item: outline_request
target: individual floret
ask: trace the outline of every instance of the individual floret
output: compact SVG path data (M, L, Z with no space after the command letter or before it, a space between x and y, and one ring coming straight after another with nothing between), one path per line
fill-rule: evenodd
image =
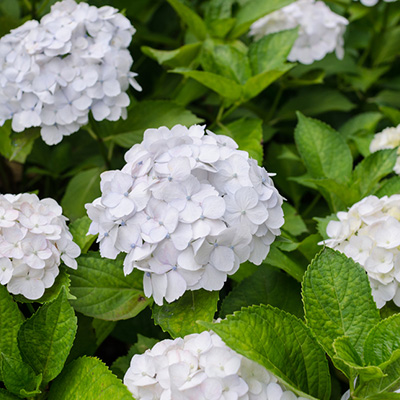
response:
M327 234L329 238L319 244L324 244L329 247L340 251L364 267L370 280L373 296L378 308L382 308L386 302L393 300L396 305L400 307L400 195L379 198L375 196L368 196L351 207L348 212L341 212L337 214L338 221L330 221L327 227Z
M397 174L400 174L400 124L396 127L391 127L387 128L380 132L376 134L370 144L369 149L371 153L381 150L386 149L392 149L397 148L397 152L398 156L396 163L393 169Z
M62 214L62 210L55 200L49 198L41 200L34 194L24 194L14 195L0 195L0 283L7 286L8 291L13 294L21 294L31 300L39 299L44 293L45 289L52 286L59 272L59 266L62 260L69 268L77 269L77 264L75 258L80 255L80 249L72 240L72 236L66 225L66 219Z
M237 144L229 137L216 135L209 131L205 134L204 126L195 125L189 128L179 125L169 129L163 127L156 129L148 129L144 134L143 142L132 147L125 155L126 164L121 170L104 172L101 176L101 188L102 196L86 207L92 222L89 233L98 234L101 256L113 259L121 252L127 253L124 263L124 273L129 274L135 268L144 272L144 290L147 297L152 296L157 304L162 304L164 297L168 303L176 300L187 290L220 290L228 276L236 272L240 264L247 260L259 265L268 253L270 245L278 234L283 223L282 198L274 186L269 174L244 152L237 149Z
M73 0L64 0L53 5L50 12L39 21L29 21L0 39L0 125L12 118L12 130L19 132L31 127L40 127L43 140L50 145L59 143L63 137L78 131L80 127L87 124L90 110L94 119L100 121L105 119L114 121L126 117L126 109L130 101L126 92L130 84L137 90L142 90L133 77L137 74L130 71L133 61L127 48L135 31L127 18L120 14L114 8L106 6L99 8L83 3L78 4Z
M193 334L173 340L163 340L143 354L133 356L132 360L124 378L124 383L137 400L171 399L176 400L226 400L230 399L243 400L306 400L302 397L298 397L291 391L286 389L280 384L275 376L260 365L238 354L231 349L213 332L206 331L199 334Z
M344 55L344 51L343 46L344 42L343 37L348 21L343 17L331 11L327 5L322 1L308 0L299 0L291 4L265 16L253 23L250 29L250 34L257 40L266 35L298 27L298 37L294 44L288 57L288 61L298 61L303 64L312 64L314 61L323 59L329 53L335 51L338 58L342 59Z

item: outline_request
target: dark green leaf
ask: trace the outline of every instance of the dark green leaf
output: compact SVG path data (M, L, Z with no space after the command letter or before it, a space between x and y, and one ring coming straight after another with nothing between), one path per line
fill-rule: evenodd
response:
M384 196L390 196L396 194L400 194L400 176L396 176L385 180L381 182L382 186L374 193L376 196L380 198Z
M284 216L285 222L281 229L284 230L293 236L298 236L308 231L308 230L303 220L294 207L292 207L289 203L285 202L282 206L284 212Z
M349 120L344 124L340 127L339 131L346 139L352 136L357 135L357 133L361 131L365 131L374 132L375 129L378 123L382 118L382 114L378 112L368 112L359 114Z
M86 215L85 204L93 201L95 198L100 196L100 175L104 169L96 167L77 173L69 182L64 195L61 201L61 205L63 209L64 215L73 220L80 218Z
M88 232L90 225L92 222L86 215L74 221L69 225L69 229L73 237L73 241L78 244L83 254L87 252L94 241L96 239L96 235L88 235Z
M303 317L303 309L300 292L300 286L298 282L286 274L271 266L264 264L259 266L255 273L249 277L245 279L234 288L223 301L221 311L221 317L223 318L227 315L239 310L243 307L252 305L269 304L289 312L298 317Z

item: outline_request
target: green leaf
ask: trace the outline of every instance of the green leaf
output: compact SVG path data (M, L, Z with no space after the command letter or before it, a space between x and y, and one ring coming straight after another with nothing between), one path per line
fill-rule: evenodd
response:
M310 175L315 178L330 178L344 184L349 181L352 170L352 157L350 149L341 135L329 126L320 121L306 117L298 112L298 123L295 130L295 141L299 152L305 164Z
M382 150L373 153L361 161L356 167L353 172L353 185L358 188L360 195L360 199L371 193L379 181L388 174L392 173L397 159L397 149L388 149Z
M396 176L385 180L381 182L382 186L375 192L375 195L380 198L384 196L390 196L396 194L400 194L400 176Z
M368 278L363 267L341 253L326 247L311 263L304 277L302 291L306 321L322 346L332 359L334 355L333 346L334 340L342 336L347 336L362 360L364 343L368 333L373 326L378 323L380 319L379 314L372 296Z
M266 88L278 79L288 71L293 68L294 65L289 64L285 64L278 70L272 70L266 71L251 77L245 84L243 88L243 100L246 101L256 96L260 93Z
M250 64L245 50L246 50L232 44L217 44L212 40L206 40L203 44L201 62L202 66L205 71L217 74L233 80L239 84L244 84L252 75Z
M23 323L18 333L18 345L21 353L22 359L32 367L36 374L43 374L43 385L54 379L62 370L71 348L74 340L77 328L77 321L74 312L67 299L66 291L63 289L59 296L53 301L44 305L29 319Z
M276 247L276 244L272 244L269 252L264 262L271 265L281 269L286 272L298 281L301 282L305 271L305 268L294 261L288 256Z
M251 158L256 159L260 166L262 163L263 157L262 134L262 120L258 119L241 118L231 123L222 126L222 129L216 130L215 133L222 134L232 137L237 143L240 149L248 152Z
M300 286L298 282L286 274L271 266L264 264L259 266L255 273L238 284L228 295L223 301L221 309L221 317L223 318L227 315L239 310L243 307L253 305L257 305L261 304L274 306L286 311L298 317L304 317L303 309L300 292Z
M181 74L187 77L189 77L197 81L203 85L214 91L223 97L228 99L232 101L236 101L240 99L242 90L240 85L233 80L220 75L204 71L186 70L188 69L179 68L171 71L170 72Z
M217 304L219 297L219 292L215 291L207 291L202 289L194 291L187 291L183 296L173 303L165 303L163 306L153 305L153 318L156 324L160 325L164 331L166 331L174 338L183 336L194 333L199 333L206 330L196 323L199 320L211 322L217 310Z
M115 260L103 259L98 253L90 252L77 258L78 264L78 269L70 271L71 287L71 292L77 299L70 302L76 310L88 316L108 320L116 320L132 318L140 312L151 303L151 299L147 299L144 294L142 283L144 273L135 269L130 275L124 277L123 268L123 257L120 257Z
M317 221L317 227L318 231L324 240L329 238L326 231L328 223L333 220L338 221L338 219L336 213L335 213L323 218L316 217L312 218L316 221Z
M111 366L112 372L116 374L122 380L124 376L130 365L132 357L136 354L142 354L148 349L152 348L158 341L157 339L149 338L138 334L138 342L130 347L127 355L119 357L115 360Z
M119 379L108 369L106 365L96 358L86 357L82 357L72 362L64 369L62 373L54 382L51 386L48 399L51 400L91 400L95 399L108 400L132 400L132 395Z
M0 154L7 158L8 158L11 153L12 149L11 138L10 140L11 130L11 120L9 120L4 123L4 125L0 127Z
M187 6L182 3L178 0L167 0L168 2L175 10L184 23L187 25L189 30L195 35L198 40L204 40L208 34L206 26L203 20L191 9Z
M357 115L349 120L344 124L340 127L339 132L347 139L353 136L362 131L374 132L375 129L378 123L382 118L382 114L378 112L366 112Z
M339 365L343 364L352 370L353 374L347 374L350 379L355 376L359 375L359 379L364 383L371 380L384 378L384 374L382 369L376 366L364 366L363 362L360 357L360 356L352 345L350 337L344 336L336 339L333 344L334 349L336 354L333 358L334 362L341 370L345 369Z
M365 362L369 365L379 365L387 362L395 351L400 349L400 314L396 314L382 321L371 329L365 341L364 352Z
M400 111L394 108L385 106L380 106L379 108L388 119L396 126L400 124Z
M92 222L89 217L84 216L74 221L69 225L69 229L73 237L73 241L80 247L82 254L86 254L90 247L96 238L96 235L87 235L90 225Z
M3 400L20 400L20 397L18 397L9 392L2 388L0 388L0 399Z
M69 182L67 186L66 191L61 201L61 207L62 205L64 215L73 220L80 218L86 215L85 204L93 201L93 200L101 195L100 188L100 175L103 171L103 168L96 167L77 173Z
M259 363L274 374L283 384L298 395L308 398L315 398L321 400L328 400L330 396L330 378L327 360L323 351L318 344L310 331L301 320L281 310L268 306L261 305L247 308L230 316L218 323L203 323L203 325L217 333L228 346L239 353Z
M13 300L12 294L11 296L4 285L0 285L0 314L3 318L0 318L0 352L9 357L15 358L19 357L19 350L17 344L17 337L18 331L24 320L24 318L17 305Z
M177 124L188 126L199 123L203 121L188 110L174 102L163 100L146 100L135 104L130 110L128 119L124 121L119 122L116 128L115 134L104 139L111 140L119 145L123 147L129 148L143 140L143 134L146 129L164 127L171 128Z
M179 67L186 67L190 65L198 55L201 48L201 42L198 42L185 45L177 49L173 50L159 50L146 46L142 46L141 49L142 52L149 57L157 61L159 64L174 68Z
M355 106L350 100L337 90L324 87L308 87L299 90L298 94L288 100L278 111L274 121L296 119L296 111L299 111L308 116L315 116L326 112L335 111L351 111ZM303 100L307 97L307 101Z
M298 32L297 29L293 29L267 35L257 41L252 43L249 48L249 59L254 74L258 74L263 72L280 68L285 64L292 47L298 36Z
M372 58L374 65L378 65L389 62L393 61L400 50L400 27L396 26L385 30L382 34L377 37L376 38L374 45L372 49Z
M6 387L9 391L17 395L20 395L22 390L31 395L30 397L41 393L39 389L42 379L41 375L36 376L34 370L20 359L13 358L2 354L1 357L1 368L3 380Z
M290 203L285 202L282 206L284 212L284 216L285 222L281 229L289 233L290 235L297 236L301 235L302 233L309 232L302 218L298 213L294 207L289 204Z
M236 15L236 24L230 34L230 38L236 38L247 32L252 23L263 16L288 5L295 0L269 0L265 2L257 0L248 0L242 8L241 7Z

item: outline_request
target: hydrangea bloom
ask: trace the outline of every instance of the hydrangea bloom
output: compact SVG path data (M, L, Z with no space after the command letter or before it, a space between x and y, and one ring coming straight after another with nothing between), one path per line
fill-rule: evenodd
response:
M60 142L65 135L70 135L88 122L88 115L90 110L96 120L115 120L126 116L126 108L130 100L126 92L130 83L136 90L141 90L133 78L136 74L129 71L133 61L127 48L135 31L127 18L118 13L116 9L107 6L99 8L83 3L78 4L73 0L64 0L53 5L50 12L39 21L31 20L0 39L0 124L11 118L13 131L20 132L29 127L40 127L43 140L50 145Z
M299 0L291 4L265 16L253 23L250 29L250 34L257 39L269 34L298 27L299 35L288 57L289 61L298 61L303 64L310 64L317 60L321 60L329 53L336 51L337 58L342 59L344 55L343 45L344 43L343 37L348 21L343 17L332 12L324 2L312 0Z
M40 200L35 194L25 194L15 195L0 195L0 283L7 286L8 291L13 294L21 294L31 300L39 299L44 293L45 289L52 286L59 272L59 266L62 260L69 268L77 269L75 258L80 255L80 249L72 240L72 236L66 225L66 219L62 214L62 210L55 200L48 198Z
M121 252L127 253L124 263L124 272L129 275L135 267L144 272L144 290L147 297L153 296L156 304L162 304L164 297L169 303L182 296L185 291L199 289L220 290L229 275L235 273L241 263L248 260L259 265L267 254L283 223L282 198L276 190L268 173L249 157L247 152L237 150L237 144L229 137L216 135L209 131L205 135L204 126L195 125L189 128L177 125L170 130L164 127L145 130L143 142L132 147L125 155L126 165L120 170L104 172L101 176L101 186L102 196L86 207L92 222L88 233L98 234L101 256L113 259Z
M400 195L393 195L389 197L385 196L379 199L375 196L369 196L352 206L348 212L340 212L336 215L340 221L330 221L327 227L327 235L331 238L319 243L340 251L360 264L367 272L371 285L373 297L379 309L392 299L396 305L400 307Z
M365 6L366 6L370 7L375 5L380 1L378 0L360 0L361 3ZM398 0L384 0L382 1L389 2L394 2Z
M124 383L137 400L171 399L176 400L227 400L231 399L244 400L306 400L301 397L297 397L293 392L285 389L270 372L260 365L238 354L231 349L213 332L206 331L199 334L194 334L172 340L167 339L160 342L143 354L134 356L131 361L130 366L124 377Z
M370 144L370 148L369 149L371 153L375 152L379 150L387 149L391 149L398 148L397 153L399 156L394 167L395 172L400 175L400 124L396 127L390 127L385 129L381 132L376 134Z

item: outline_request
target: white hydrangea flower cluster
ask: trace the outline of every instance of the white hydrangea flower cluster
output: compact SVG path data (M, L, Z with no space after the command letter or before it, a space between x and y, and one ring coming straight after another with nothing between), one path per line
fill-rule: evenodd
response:
M9 292L13 294L21 294L31 300L39 299L44 293L46 289L52 286L59 272L59 267L61 260L70 268L77 269L77 263L74 259L80 255L80 247L72 241L72 236L66 225L66 219L62 214L62 209L55 200L48 198L40 200L35 194L24 194L15 195L0 195L0 284L6 285Z
M252 24L250 28L250 34L257 40L266 35L298 27L298 36L287 59L293 62L298 61L303 64L312 64L314 61L323 59L329 53L336 51L336 56L341 60L344 55L344 51L343 47L344 43L343 37L348 21L343 17L331 11L329 7L322 1L308 0L298 0L293 3L263 17Z
M381 150L386 149L391 149L398 148L397 153L399 156L393 169L395 173L400 175L400 124L396 127L391 127L387 128L380 132L376 134L370 144L369 149L371 153Z
M237 150L238 145L229 137L217 135L198 125L187 128L181 125L177 125L170 130L165 127L145 130L143 142L132 147L125 155L126 165L120 170L104 172L101 176L101 186L102 196L86 206L91 222L89 234L99 234L100 252L103 257L114 259L121 252L127 253L124 263L124 274L130 274L134 268L144 271L144 291L147 297L152 295L156 303L161 305L164 297L169 303L182 296L185 291L203 288L207 290L220 290L229 275L235 273L242 262L248 260L259 265L267 254L283 223L282 199L266 170L258 166L256 160L250 159L247 152Z
M379 0L360 0L361 3L365 6L371 7L372 6L376 6L374 5L378 4ZM394 2L398 0L384 0L382 1L389 2ZM356 1L358 0L353 0Z
M240 355L231 349L213 332L206 331L199 334L193 334L173 340L163 340L141 355L134 355L124 378L124 382L136 400L156 400L160 399L189 400L305 400L301 397L297 397L292 391L287 390L278 382L276 377L259 364Z
M78 4L73 0L64 0L53 5L50 12L39 21L31 20L0 39L0 126L8 119L12 119L12 129L17 132L32 127L40 127L43 140L50 145L59 143L63 137L78 131L80 127L88 123L88 116L90 110L95 120L117 120L121 117L126 118L126 109L130 101L126 92L130 83L136 90L142 90L134 79L135 73L129 71L133 61L127 48L135 31L128 19L113 8L107 6L99 8L83 3Z
M371 285L373 296L378 308L382 308L386 302L393 300L396 305L400 307L400 195L379 198L375 196L368 196L351 207L348 212L340 212L336 215L340 221L330 221L327 227L327 235L331 238L319 243L340 251L360 264L367 272Z

